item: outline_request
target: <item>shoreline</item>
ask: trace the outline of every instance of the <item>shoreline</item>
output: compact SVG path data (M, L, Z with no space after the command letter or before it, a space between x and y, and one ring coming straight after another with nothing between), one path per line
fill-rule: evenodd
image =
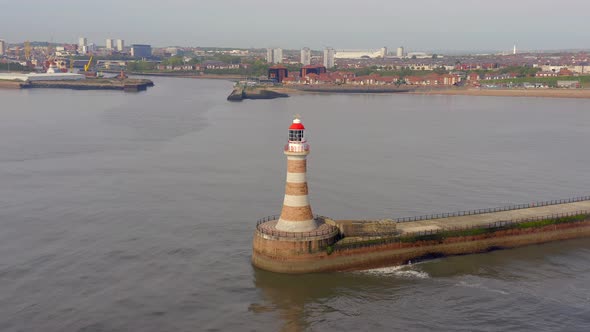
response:
M246 77L242 75L224 75L210 74L198 75L190 73L184 74L167 73L149 72L129 72L128 75L139 76L145 76L166 77L179 78L202 79L212 79L233 81L236 80L245 79ZM104 72L110 72L109 70Z
M385 89L381 89L377 92L371 92L369 88L365 91L357 91L359 89L349 88L356 91L347 91L343 89L332 88L335 90L321 88L317 90L305 89L301 89L297 87L291 87L282 86L278 87L268 87L267 90L274 91L291 95L314 94L341 94L345 95L364 94L383 94L387 95L392 94L429 95L447 95L452 96L456 95L465 96L509 97L524 97L547 98L562 98L585 99L590 99L590 89L560 89L556 88L540 89L489 89L467 88L435 88L409 87L406 92L394 89L384 92Z
M459 88L455 89L449 88L451 89L436 89L422 90L418 89L407 93L417 95L453 95L476 96L505 97L527 97L550 98L572 98L585 99L590 98L590 89L560 89L556 88L538 89L487 89L469 88L465 89Z
M563 98L590 99L590 89L561 89L557 88L537 89L492 89L470 88L451 87L439 88L428 88L412 86L408 86L403 88L396 88L375 86L370 88L354 87L347 87L327 85L324 86L320 85L315 89L310 89L305 86L289 86L265 87L266 90L292 95L311 94L387 94L396 93L418 95L453 95L476 96L503 97L526 97L549 98ZM213 79L233 81L243 79L246 77L239 75L228 75L208 74L202 75L166 73L129 73L134 75L166 77L200 79ZM347 88L355 91L346 91ZM369 91L372 89L376 90L375 92Z

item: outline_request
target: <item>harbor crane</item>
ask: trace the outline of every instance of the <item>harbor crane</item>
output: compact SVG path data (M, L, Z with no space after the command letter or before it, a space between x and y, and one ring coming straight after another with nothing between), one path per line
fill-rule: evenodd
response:
M84 71L87 72L88 72L91 66L92 61L93 59L93 55L91 54L90 60L89 58L87 65L86 63L84 66Z

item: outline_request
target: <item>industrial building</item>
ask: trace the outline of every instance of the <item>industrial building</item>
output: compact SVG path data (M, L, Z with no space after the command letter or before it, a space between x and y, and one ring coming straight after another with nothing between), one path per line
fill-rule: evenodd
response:
M137 58L148 58L152 56L152 50L151 45L141 44L132 44L131 47L131 56Z
M311 64L311 51L309 48L305 47L306 48L301 49L300 58L300 63L305 66Z
M332 48L329 47L324 50L324 57L323 62L325 67L329 69L329 68L333 68L335 65L334 58L335 60L335 50Z
M282 83L283 79L287 77L288 77L288 70L285 66L281 65L276 65L271 67L270 67L268 71L268 79L276 81L278 83Z
M281 48L277 48L271 49L273 48L268 48L267 51L267 55L266 59L268 63L273 63L278 64L283 62L283 51Z

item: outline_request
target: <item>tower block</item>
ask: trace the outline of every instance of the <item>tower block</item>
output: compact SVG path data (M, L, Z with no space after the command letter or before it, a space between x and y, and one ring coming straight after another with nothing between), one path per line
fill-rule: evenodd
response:
M287 157L287 174L284 200L281 214L276 226L276 230L288 232L307 232L312 231L318 228L318 224L314 218L308 198L308 188L306 176L307 167L306 163L310 148L304 135L305 127L297 116L289 128L289 139L284 148L284 153Z

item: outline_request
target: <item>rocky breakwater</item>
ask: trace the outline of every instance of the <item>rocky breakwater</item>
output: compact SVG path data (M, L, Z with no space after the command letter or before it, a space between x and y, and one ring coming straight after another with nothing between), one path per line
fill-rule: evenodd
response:
M267 99L284 98L290 96L287 94L263 88L248 88L236 87L232 92L227 98L228 101L241 101L245 99L254 99L252 100L261 99Z

